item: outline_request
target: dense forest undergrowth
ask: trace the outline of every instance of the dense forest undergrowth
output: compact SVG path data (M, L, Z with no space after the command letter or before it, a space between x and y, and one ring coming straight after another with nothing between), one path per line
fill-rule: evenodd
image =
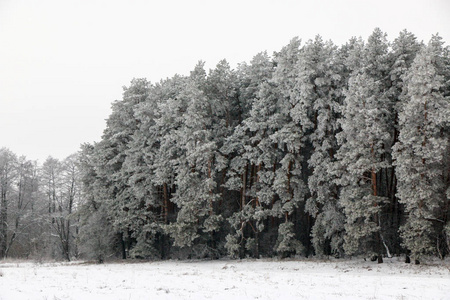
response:
M101 141L94 144L84 144L79 152L62 161L49 157L41 166L4 148L0 150L0 256L34 258L83 258L101 261L111 257L157 259L184 258L329 256L342 257L360 255L383 262L383 257L405 255L417 264L425 256L443 258L450 253L450 54L438 34L426 44L420 43L412 33L404 31L391 43L380 29L375 29L366 42L355 37L341 47L319 37L302 44L298 37L270 57L265 51L232 70L225 59L207 73L200 61L188 76L176 75L153 84L144 79L133 79L129 87L124 88L123 99L114 103Z

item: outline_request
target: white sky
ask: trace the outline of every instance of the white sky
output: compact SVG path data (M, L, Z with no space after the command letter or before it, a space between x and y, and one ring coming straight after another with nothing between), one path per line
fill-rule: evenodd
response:
M127 85L133 77L145 77L153 82L178 74L188 74L199 60L205 60L208 68L213 68L220 59L226 58L234 68L241 61L249 61L258 52L267 50L269 54L279 50L295 36L299 36L304 42L318 34L340 45L353 36L368 37L376 26L388 33L389 40L394 40L402 29L410 30L421 40L428 41L432 34L439 32L448 45L450 40L450 0L329 0L250 0L229 0L225 1L203 0L166 0L154 1L122 0L89 1L75 0L0 0L0 147L7 147L17 154L43 162L48 154L61 159L78 150L81 143L99 141L113 101L121 98L122 86Z

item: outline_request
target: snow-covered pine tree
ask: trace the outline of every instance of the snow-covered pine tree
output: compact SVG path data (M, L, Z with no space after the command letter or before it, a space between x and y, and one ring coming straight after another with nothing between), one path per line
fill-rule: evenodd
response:
M381 211L387 200L383 192L382 179L386 169L390 167L388 157L392 140L392 106L387 91L389 86L388 69L388 45L385 34L377 28L368 39L368 43L363 50L363 61L359 69L355 69L350 77L342 109L342 117L340 121L342 131L337 136L340 147L336 157L339 161L337 163L342 173L342 177L337 180L342 187L339 201L343 208L346 216L344 244L344 249L347 254L361 253L377 255L378 261L382 263L383 246L386 246L382 231Z
M449 61L448 52L443 47L443 42L439 36L433 36L428 45L419 52L405 78L407 92L404 98L399 115L399 141L394 147L394 154L398 184L398 193L399 201L405 205L405 209L408 216L406 222L400 228L403 244L411 253L412 258L418 263L421 257L426 254L437 253L440 249L439 244L445 223L448 219L448 199L445 192L448 187L448 163L449 136L448 125L450 121L450 102L448 89Z
M231 171L240 175L240 179L232 176L228 181L228 187L236 186L241 188L240 211L231 216L230 221L235 232L227 237L227 242L226 246L230 252L238 252L244 246L254 257L259 257L261 249L268 254L272 249L282 256L287 256L302 252L302 246L298 239L295 220L291 217L296 211L300 202L304 199L305 191L301 176L301 159L299 155L301 140L299 123L294 122L289 112L291 105L291 97L295 83L295 66L300 48L300 43L299 39L294 39L276 55L275 62L276 68L273 73L273 64L264 53L258 55L253 59L249 72L248 82L243 94L250 98L251 109L241 125L236 127L235 133L228 141L231 145L225 145L231 149L235 146L235 150L240 154L231 161ZM283 225L278 226L281 221Z
M239 96L239 82L237 72L231 68L227 61L224 59L219 61L215 68L210 70L206 79L206 83L198 82L197 85L201 90L204 90L209 102L213 109L211 130L217 149L214 153L213 166L213 171L217 188L216 189L219 198L215 208L216 214L221 216L221 219L229 218L233 212L237 210L237 203L236 199L240 199L239 195L226 189L227 174L230 168L230 162L231 158L229 154L222 151L223 148L228 138L233 135L234 128L242 122L245 108L245 104ZM229 222L222 222L220 228L211 233L212 242L212 246L223 252L224 250L223 246L226 242L226 237L229 232Z
M213 153L216 147L212 139L212 135L210 131L211 121L209 117L211 114L211 108L204 93L197 88L193 81L188 81L179 96L179 99L187 104L186 110L183 114L183 124L176 132L177 139L176 143L181 151L182 155L178 157L175 173L175 183L177 188L176 193L172 199L179 209L177 216L177 220L166 227L166 230L174 240L174 245L181 247L192 247L195 240L201 236L201 230L206 217L213 214L213 204L217 199L217 195L214 194L215 184L214 179L210 178L212 165ZM213 227L211 231L217 228Z
M135 225L132 221L134 215L138 214L139 202L136 198L128 181L132 173L125 170L123 165L125 161L134 134L138 129L138 123L135 117L135 110L138 104L143 102L147 99L149 90L149 82L145 79L133 79L129 87L124 87L123 100L114 102L112 106L112 112L107 121L107 126L100 142L95 145L96 167L97 174L102 183L99 187L102 189L102 193L96 193L99 197L99 201L102 201L114 227L114 230L121 236L122 244L122 256L125 258L134 245L136 241L134 234L136 230Z
M366 42L361 38L352 37L347 43L340 48L339 55L344 61L344 73L348 83L349 78L352 73L357 71L357 70L361 69L364 59L364 50Z
M82 186L82 202L78 208L77 214L79 218L80 224L78 239L79 250L81 255L86 258L94 259L101 264L105 259L113 254L116 246L114 241L115 235L110 218L106 209L107 205L102 200L98 193L102 194L103 188L103 182L97 174L96 168L97 164L95 161L97 159L94 145L88 144L83 144L79 152L78 163L80 170L80 182Z
M131 223L134 229L133 235L136 240L136 244L130 253L132 257L165 257L167 252L168 242L160 225L166 224L168 215L167 204L160 186L156 182L154 174L155 167L154 164L156 155L158 151L158 132L155 130L158 98L159 95L153 85L148 84L148 95L145 101L138 103L134 109L134 117L137 124L137 128L133 135L129 144L129 148L126 152L126 156L122 169L124 174L128 179L128 183L136 200L133 214L129 214Z
M155 141L152 149L148 148L148 162L152 169L152 183L157 187L161 201L161 220L163 232L162 233L161 247L164 248L163 253L165 257L170 257L169 255L173 254L170 247L173 242L164 236L171 236L167 230L167 225L176 221L176 209L173 200L175 194L177 190L175 180L177 173L176 169L179 162L180 157L184 157L183 150L178 140L178 131L183 125L184 119L183 115L186 111L188 105L187 100L180 96L184 91L188 78L184 76L176 75L174 77L163 80L156 84L150 96L150 101L155 102L156 106L153 120L148 120L155 123L148 128L151 133L155 135Z
M270 56L265 51L259 53L252 58L250 64L242 63L238 66L237 74L239 82L239 104L241 112L240 122L246 118L247 118L254 100L258 95L261 84L269 81L274 70L274 62Z
M392 50L390 53L390 67L389 74L391 82L390 95L394 117L392 129L392 135L393 139L392 144L395 144L398 140L399 129L398 120L398 113L402 106L402 99L405 97L406 89L404 85L404 78L421 46L413 34L403 29L392 44ZM395 166L393 165L388 169L386 169L386 187L386 195L389 199L389 203L388 208L385 212L386 216L385 221L385 234L387 245L399 255L401 249L398 229L403 220L404 210L402 205L398 201L396 196L397 190L397 180L395 172Z
M182 126L183 122L183 114L186 110L187 103L183 102L183 99L179 99L179 94L183 91L187 78L176 74L174 77L159 82L152 91L151 99L154 98L157 106L154 118L154 125L147 130L156 135L155 151L152 163L152 167L154 174L152 178L154 184L158 186L163 198L163 223L167 224L176 218L173 205L171 199L176 189L174 182L175 174L175 165L177 162L177 157L181 155L181 151L177 145L177 138L176 133L178 128Z
M237 77L236 73L230 66L226 59L221 59L214 68L210 70L205 82L200 81L196 83L199 88L204 91L207 97L214 107L213 122L212 126L215 133L219 135L217 138L220 143L223 143L223 138L230 135L234 127L242 121L242 111L237 92Z
M262 243L262 230L270 231L274 227L269 228L266 221L269 217L277 217L282 212L276 213L272 210L280 198L276 195L275 184L276 170L283 156L283 149L279 147L274 139L273 135L282 128L284 121L280 113L280 109L278 106L278 98L275 92L275 85L271 83L262 83L257 100L253 104L249 116L244 122L244 126L251 137L249 140L250 144L246 146L245 158L248 162L249 182L248 192L249 200L245 205L243 211L247 213L250 218L250 227L254 234L253 237L247 240L247 247L249 251L254 246L254 256L259 257L262 248L267 249L272 242L269 238L273 235L267 235L268 240Z
M404 78L418 52L419 52L423 45L417 41L415 35L403 29L392 44L391 58L392 64L389 71L390 79L392 82L392 89L391 93L397 107L396 112L401 108L401 99L406 91L404 84Z
M335 174L332 170L337 148L337 144L335 136L338 131L337 117L340 105L342 101L345 78L343 74L343 60L337 56L337 47L330 42L324 43L320 35L310 41L304 46L297 65L297 95L298 103L295 108L300 112L299 121L312 147L312 153L307 162L311 172L308 178L308 183L310 195L305 207L306 211L316 219L312 229L312 241L316 254L338 254L342 252L344 219L343 214L337 202L338 192L338 187L335 181Z
M274 165L275 175L273 187L278 199L273 205L272 215L277 216L283 223L279 226L275 251L282 257L298 254L304 254L304 245L301 241L308 243L309 238L308 234L310 225L306 216L303 211L305 198L307 194L306 179L306 165L304 158L308 156L305 144L305 128L302 123L303 112L298 98L297 73L296 67L302 51L300 47L301 42L298 38L294 38L276 54L274 59L276 66L272 81L273 85L273 93L276 98L277 113L274 117L278 124L276 131L269 136L276 150L282 153L277 155L276 165Z
M216 235L223 217L217 214L220 198L218 183L222 181L222 176L221 172L225 166L225 158L217 151L230 130L229 126L233 122L234 98L233 74L227 62L223 59L206 79L202 70L202 64L197 66L187 81L178 97L187 105L182 117L182 125L176 130L177 144L181 154L176 165L175 173L176 193L172 200L179 209L176 222L171 223L166 229L174 239L174 245L182 247L193 247L194 254L199 257L209 256L214 258L219 255Z
M230 255L244 257L246 250L253 256L259 257L259 233L264 227L263 220L268 217L262 212L261 199L257 199L257 184L261 190L261 177L258 178L257 170L260 162L258 157L262 151L266 151L266 156L270 155L271 149L266 149L271 144L266 142L261 143L262 139L267 139L267 127L272 126L266 120L275 113L275 99L266 95L261 97L263 86L267 86L273 72L273 63L265 52L255 56L249 65L241 65L239 71L241 84L240 89L240 105L242 113L243 123L236 126L233 133L225 142L221 149L222 152L229 156L230 161L228 170L226 186L229 190L239 191L239 204L238 209L228 220L231 226L231 231L226 238L226 247ZM273 194L270 190L271 182L267 188L265 181L265 194L270 200ZM273 175L268 177L266 181L270 181ZM251 108L248 113L246 107ZM266 88L266 92L271 90ZM272 165L272 161L267 164Z

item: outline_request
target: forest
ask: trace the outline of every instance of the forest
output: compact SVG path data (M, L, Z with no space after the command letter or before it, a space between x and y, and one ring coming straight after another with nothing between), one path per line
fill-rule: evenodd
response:
M0 258L13 257L36 259L92 259L101 262L112 258L167 259L196 259L322 256L344 257L361 256L382 263L384 257L405 256L406 261L419 263L427 257L443 258L450 254L450 50L439 35L434 35L426 44L417 40L413 33L404 30L390 43L385 33L376 28L367 40L353 38L340 47L318 36L304 43L297 37L273 55L262 52L233 69L225 59L207 72L201 60L188 75L178 75L152 83L143 78L135 78L123 91L123 99L114 102L101 141L83 144L78 152L63 160L50 157L40 165L5 148L0 149Z

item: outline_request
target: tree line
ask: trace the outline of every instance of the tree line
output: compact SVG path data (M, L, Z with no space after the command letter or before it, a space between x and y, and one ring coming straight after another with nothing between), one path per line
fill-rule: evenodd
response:
M79 255L78 243L76 241L78 230L78 216L74 214L81 203L82 190L78 165L78 159L76 154L72 155L61 161L49 156L42 165L23 156L19 157L9 149L0 148L0 192L1 196L0 209L0 259L11 257L29 258L37 260L53 258L58 259L64 258L68 260Z
M80 254L102 261L109 256L152 258L287 257L297 255L332 255L337 257L361 255L382 261L384 256L405 255L418 263L425 255L444 257L450 253L450 50L437 34L425 45L406 29L392 42L388 42L386 34L376 28L366 41L354 37L344 45L337 46L319 36L303 44L297 37L271 57L263 51L233 70L225 59L207 73L202 61L186 76L176 75L156 83L134 78L124 90L122 100L114 102L101 140L94 144L83 144L76 160L77 193L71 194L68 174L52 191L50 181L43 180L49 207L43 215L58 237L58 228L66 228L71 238L60 238L59 248L66 258ZM0 228L2 243L11 229L9 224ZM3 217L3 196L2 192L2 225L7 217ZM56 204L63 199L65 204L61 208Z

